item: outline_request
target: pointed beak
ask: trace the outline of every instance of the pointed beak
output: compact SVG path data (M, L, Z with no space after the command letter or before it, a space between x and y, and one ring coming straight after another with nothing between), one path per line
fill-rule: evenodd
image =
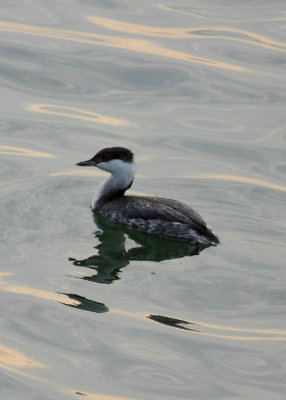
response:
M96 166L97 163L95 161L91 160L86 160L88 161L83 161L76 164L78 166Z

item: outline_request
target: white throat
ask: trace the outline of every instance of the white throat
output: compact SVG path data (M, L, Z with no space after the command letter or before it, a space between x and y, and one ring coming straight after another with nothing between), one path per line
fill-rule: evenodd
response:
M91 203L92 210L96 209L97 204L99 200L112 198L116 194L128 189L131 185L134 178L135 172L135 164L122 161L123 160L116 159L108 162L104 162L97 164L97 168L99 168L112 174L106 181L102 182L92 200L92 205Z

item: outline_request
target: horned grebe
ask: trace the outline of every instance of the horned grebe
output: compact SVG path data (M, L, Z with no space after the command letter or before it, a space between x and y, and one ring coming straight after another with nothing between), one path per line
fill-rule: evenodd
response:
M105 217L110 220L121 225L159 237L187 241L191 243L206 245L215 245L219 243L219 239L207 226L202 217L191 208L176 200L155 197L135 196L125 196L125 191L130 188L133 182L135 173L135 167L133 153L128 149L121 147L103 148L90 160L77 163L78 166L94 166L98 168L111 173L111 176L101 184L92 201L91 207L94 212Z

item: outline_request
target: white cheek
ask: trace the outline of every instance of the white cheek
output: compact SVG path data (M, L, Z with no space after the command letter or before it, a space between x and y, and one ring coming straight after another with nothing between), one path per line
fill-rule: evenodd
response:
M107 171L109 172L108 163L104 162L100 162L102 163L99 163L95 166L98 168L102 170Z
M102 162L98 164L96 166L102 170L109 172L113 174L121 174L121 173L125 174L130 168L130 164L123 161L122 160L114 159L115 160L111 160L108 162Z
M115 159L116 160L111 160L108 162L102 162L98 164L97 165L98 168L107 172L111 173L116 179L118 181L124 182L127 181L129 182L133 180L134 175L135 171L135 165L132 163L128 163L121 160Z

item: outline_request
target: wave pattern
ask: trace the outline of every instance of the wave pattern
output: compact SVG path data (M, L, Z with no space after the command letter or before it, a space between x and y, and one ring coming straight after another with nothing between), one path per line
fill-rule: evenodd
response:
M219 398L285 398L285 357L282 348L286 338L284 245L285 241L285 110L286 104L284 11L282 4L262 2L230 2L227 7L209 0L186 2L99 1L79 0L67 3L53 0L49 2L11 2L2 7L0 50L1 107L0 128L0 195L1 243L0 299L1 303L0 365L2 372L1 388L7 398L52 399L86 398L92 400L154 399L159 400ZM138 173L132 188L133 193L175 198L184 202L201 213L221 239L221 246L205 249L199 254L183 246L132 233L93 218L89 205L94 192L106 175L101 171L77 168L75 164L94 155L100 148L114 145L126 146L135 152Z

